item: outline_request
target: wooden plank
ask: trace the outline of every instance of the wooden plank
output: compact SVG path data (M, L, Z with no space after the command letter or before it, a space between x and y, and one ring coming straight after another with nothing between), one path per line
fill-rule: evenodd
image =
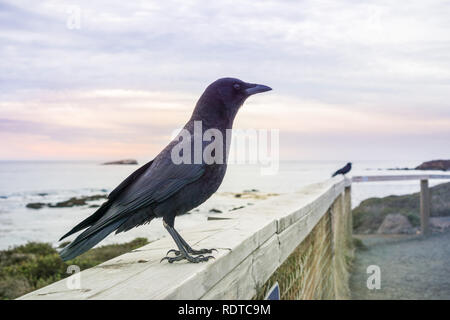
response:
M421 233L424 237L425 236L429 235L429 222L430 212L431 202L430 191L428 185L428 180L424 179L420 181L421 190L420 195L420 207L421 229Z
M450 179L450 175L442 175L436 174L420 175L414 174L416 175L382 175L356 176L352 177L352 182L365 182L388 181L395 181L414 180L418 180L441 179Z
M20 299L172 299L227 298L247 299L254 295L257 286L265 282L270 275L301 242L314 227L338 196L342 193L347 182L342 179L330 179L325 182L304 188L299 192L279 196L250 207L240 210L238 214L223 214L231 219L208 221L182 231L183 236L197 248L208 247L219 248L219 252L213 255L217 258L201 264L179 263L158 263L167 250L173 247L173 241L168 237L156 241L134 251L113 259L93 268L82 271L80 275L82 284L80 289L72 290L67 287L65 279L25 295Z

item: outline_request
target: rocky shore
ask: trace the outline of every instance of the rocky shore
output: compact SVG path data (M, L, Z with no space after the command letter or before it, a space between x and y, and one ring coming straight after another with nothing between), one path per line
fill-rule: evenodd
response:
M77 206L82 206L89 205L89 202L106 199L108 195L102 194L97 195L78 197L73 197L67 200L55 203L51 203L37 202L29 203L25 206L30 209L40 209L44 207L55 208L65 208ZM94 204L90 204L90 207L98 207L98 205Z
M416 233L420 224L420 196L418 192L413 194L400 196L391 196L380 198L370 198L362 201L360 205L353 210L353 223L354 233L359 234L364 234L379 233L383 234L406 233ZM439 229L445 229L446 222L440 217L450 217L450 183L444 183L431 188L431 219L432 228Z
M415 170L435 170L446 171L450 170L450 160L431 160L433 161L428 161L423 163L415 168Z
M450 171L450 160L430 160L432 161L427 161L414 168L403 167L387 168L388 169L383 168L379 168L376 170L383 170L396 171L403 170L401 171L416 170L429 170L446 171ZM365 170L373 170L369 168L368 168Z

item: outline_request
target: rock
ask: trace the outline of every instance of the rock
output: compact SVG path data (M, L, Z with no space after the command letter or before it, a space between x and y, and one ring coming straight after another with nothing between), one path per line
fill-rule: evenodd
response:
M415 168L417 170L438 170L445 171L450 170L450 160L431 160L433 161L428 161L423 163Z
M211 213L222 213L222 211L214 208L213 208L208 211Z
M420 196L418 192L413 194L398 196L389 196L381 198L370 198L361 202L359 206L353 209L353 225L354 233L358 234L369 233L375 233L381 225L385 217L389 214L401 214L407 218L414 228L420 225ZM450 216L450 182L437 185L430 188L431 198L431 216L435 217Z
M241 209L245 207L246 206L238 206L240 207L235 207L229 210L229 211L233 211Z
M446 232L444 231L450 230L450 217L433 217L431 218L430 219L430 225L433 231L442 232Z
M93 201L102 199L106 199L108 197L105 195L94 195L92 196L87 196L78 198L74 197L73 197L68 200L56 203L57 204L46 204L51 208L55 208L70 207L87 205L87 201Z
M47 205L46 203L42 203L38 202L36 203L29 203L25 206L28 208L33 209L40 209Z
M378 234L409 234L414 233L413 227L409 221L406 217L400 214L388 214L384 219L377 231Z
M86 202L90 201L94 201L104 199L108 198L107 197L106 195L101 194L99 195L87 196L76 198L78 197L73 197L65 201L59 202L54 204L50 203L43 203L39 202L33 203L29 203L25 206L28 208L35 209L40 209L44 207L45 206L52 208L61 208L79 206L83 206L89 204ZM100 207L97 205L92 205L89 207L93 208Z
M137 160L133 159L124 159L122 160L121 160L109 162L102 163L102 165L136 165L138 164Z

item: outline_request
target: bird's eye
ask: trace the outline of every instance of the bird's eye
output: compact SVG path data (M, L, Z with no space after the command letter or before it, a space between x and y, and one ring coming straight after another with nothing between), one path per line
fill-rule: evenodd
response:
M235 90L240 90L240 85L238 84L234 84L233 86Z

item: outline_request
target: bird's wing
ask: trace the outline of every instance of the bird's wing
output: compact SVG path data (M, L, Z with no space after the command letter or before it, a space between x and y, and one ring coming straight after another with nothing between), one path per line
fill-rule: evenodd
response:
M114 200L116 198L131 184L142 174L152 165L153 161L154 160L152 160L136 170L130 175L122 182L112 191L110 193L108 196L109 201L110 200Z
M116 201L117 205L132 210L136 207L140 207L164 201L186 185L199 179L203 174L205 170L205 165L201 164L174 164L171 160L167 160L160 163L139 178L127 192Z
M59 239L60 241L65 238L71 235L92 225L100 219L108 210L111 206L112 202L117 198L137 179L152 165L153 161L152 160L136 170L130 175L111 192L108 196L108 201L104 202L94 213L84 220L82 221L73 228Z
M185 186L195 181L201 177L205 170L205 165L201 164L183 164L175 165L170 158L163 161L161 161L156 165L151 166L145 173L140 175L126 190L115 199L105 214L91 227L83 232L76 240L80 241L115 221L122 220L138 210L155 204L163 201L169 198Z

